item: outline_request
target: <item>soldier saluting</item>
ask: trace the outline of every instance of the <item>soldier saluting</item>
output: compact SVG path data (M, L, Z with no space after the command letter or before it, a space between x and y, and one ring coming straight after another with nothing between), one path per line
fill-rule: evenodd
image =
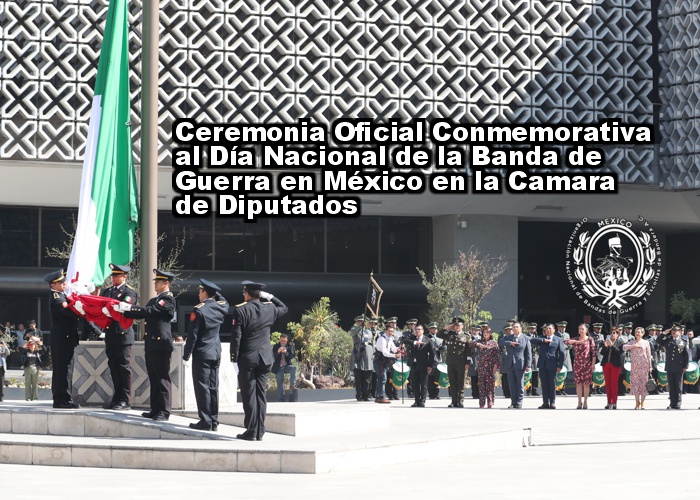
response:
M447 407L454 408L464 408L464 377L469 364L468 359L471 351L468 345L472 337L463 331L465 320L459 316L452 319L452 325L447 326L445 329L437 333L437 337L443 339L447 347L446 358L452 403Z
M657 338L658 345L665 349L666 356L665 369L667 373L669 391L670 395L670 404L667 409L681 409L683 376L689 362L688 342L681 337L681 326L675 323L672 328L668 329Z

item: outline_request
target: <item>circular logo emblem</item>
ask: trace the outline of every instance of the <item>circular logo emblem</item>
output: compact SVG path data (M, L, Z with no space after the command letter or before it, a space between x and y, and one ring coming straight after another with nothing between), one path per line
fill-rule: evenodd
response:
M661 264L661 251L657 235L646 220L640 216L636 225L624 219L612 218L598 221L596 231L582 231L584 224L591 222L586 217L578 223L568 242L566 253L566 269L568 279L577 296L593 310L604 314L629 312L639 307L652 292L658 282Z

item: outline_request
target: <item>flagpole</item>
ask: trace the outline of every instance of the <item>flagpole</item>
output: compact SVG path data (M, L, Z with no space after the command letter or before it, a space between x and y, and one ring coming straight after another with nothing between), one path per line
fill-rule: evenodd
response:
M141 118L141 204L140 225L141 229L140 270L140 302L145 303L153 294L151 277L151 270L157 266L157 218L158 138L158 73L159 51L159 0L144 0L142 16L142 89Z

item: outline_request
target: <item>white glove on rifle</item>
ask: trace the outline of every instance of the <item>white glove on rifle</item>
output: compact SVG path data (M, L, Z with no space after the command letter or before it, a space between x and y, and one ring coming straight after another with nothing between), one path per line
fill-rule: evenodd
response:
M274 297L271 293L262 291L261 290L260 297L265 300L269 300L273 298Z

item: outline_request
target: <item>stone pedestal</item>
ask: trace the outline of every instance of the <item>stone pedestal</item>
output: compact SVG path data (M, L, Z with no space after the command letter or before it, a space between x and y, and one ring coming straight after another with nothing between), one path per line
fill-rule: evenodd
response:
M73 376L73 399L79 404L89 406L101 406L111 399L113 390L104 343L100 341L84 341L75 349ZM182 358L184 343L176 343L172 354L170 373L172 385L171 392L171 410L196 410L196 406L191 371L192 361L184 362ZM137 342L132 346L131 353L132 385L131 403L132 407L150 408L150 385L148 379L145 360L144 342ZM222 347L222 358L219 374L219 396L220 408L236 407L237 373L234 366L230 361L229 344L225 343Z

